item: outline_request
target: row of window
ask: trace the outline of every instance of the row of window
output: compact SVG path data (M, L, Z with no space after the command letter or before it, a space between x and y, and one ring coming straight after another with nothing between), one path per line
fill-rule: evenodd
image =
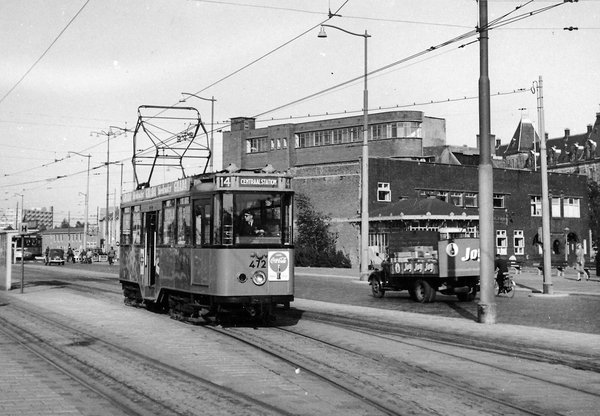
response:
M295 134L295 148L302 148L332 145L362 141L362 127L350 127L301 133ZM379 140L389 138L421 138L421 122L392 122L394 123L374 124L369 126L369 140ZM254 153L272 151L288 148L287 138L273 138L261 137L246 140L246 153Z
M580 218L580 198L570 198L552 197L551 202L551 216L554 218L561 218L561 202L562 204L562 217L567 218ZM542 198L538 196L531 196L531 216L535 216L542 217Z
M508 238L506 230L496 230L496 250L497 254L504 255L508 255ZM513 246L515 255L525 255L525 241L524 234L522 230L513 230Z
M429 190L419 190L419 196L423 198L433 196L445 202L450 203L459 207L470 208L478 208L478 194L471 192L447 191L439 190L435 191ZM581 198L572 198L552 197L551 212L552 217L557 218L579 218ZM378 182L377 189L377 201L382 202L392 202L390 183L385 182ZM531 196L531 216L542 216L542 200L540 196ZM505 208L505 194L493 194L493 208Z
M52 241L82 241L82 238L83 234L81 233L75 233L73 234L60 234L48 235L47 237Z
M254 138L246 140L246 153L255 153L286 149L288 148L288 142L287 138L272 138L263 137L259 138Z

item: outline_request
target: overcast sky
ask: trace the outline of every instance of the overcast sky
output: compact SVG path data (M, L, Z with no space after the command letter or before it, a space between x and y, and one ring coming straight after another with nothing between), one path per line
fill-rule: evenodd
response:
M258 125L315 120L327 113L361 114L363 87L362 80L318 94L364 74L364 39L327 28L328 39L317 38L320 23L332 24L358 34L368 30L368 72L390 66L369 76L369 110L373 112L396 108L423 111L425 115L446 119L448 144L475 146L478 124L479 47L475 35L423 54L478 27L478 3L474 0L275 0L142 0L2 0L0 7L0 208L14 208L23 195L26 208L54 206L56 223L70 215L72 221L83 220L87 159L68 151L91 155L90 215L106 205L106 180L107 136L90 132L108 132L110 126L135 129L139 106L178 106L182 91L215 99L215 129L227 129L230 117L258 116ZM510 140L522 116L531 119L537 129L536 95L529 89L543 76L546 132L552 137L561 137L566 127L574 134L583 133L600 111L600 55L598 51L600 0L582 0L578 2L489 0L489 20L527 15L524 19L490 30L489 41L492 134L505 143ZM134 187L132 168L133 134L114 137L110 143L110 162L123 162L123 187L126 192ZM185 105L196 107L209 129L212 103L190 97ZM110 205L121 190L121 166L112 166L110 176ZM329 9L341 15L327 21ZM222 133L215 132L217 152ZM159 175L154 175L153 185L161 181ZM222 164L217 155L214 166ZM535 12L557 5L546 12Z

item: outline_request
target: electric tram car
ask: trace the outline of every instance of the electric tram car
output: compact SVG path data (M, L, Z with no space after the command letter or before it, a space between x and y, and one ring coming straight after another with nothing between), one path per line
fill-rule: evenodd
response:
M272 309L278 305L288 308L294 297L293 212L293 192L291 188L291 176L287 174L239 171L202 174L123 194L121 204L120 277L126 304L167 312L175 319L196 322L215 319L223 312L239 313L269 322L273 319Z

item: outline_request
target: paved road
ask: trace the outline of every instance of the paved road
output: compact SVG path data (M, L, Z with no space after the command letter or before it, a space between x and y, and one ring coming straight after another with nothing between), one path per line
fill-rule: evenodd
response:
M556 272L551 276L554 295L543 295L543 276L538 275L537 269L528 269L513 277L517 285L517 292L514 298L496 297L497 313L497 323L520 325L593 334L600 334L600 278L593 275L590 280L576 281L577 273L572 269L566 271L565 276L557 276ZM368 283L359 281L357 277L360 273L355 269L338 269L296 268L296 287L295 292L297 298L415 313L444 317L461 318L468 320L476 320L479 297L473 302L459 302L455 296L445 296L438 294L435 303L421 304L412 301L407 292L386 292L384 298L379 299L372 297Z

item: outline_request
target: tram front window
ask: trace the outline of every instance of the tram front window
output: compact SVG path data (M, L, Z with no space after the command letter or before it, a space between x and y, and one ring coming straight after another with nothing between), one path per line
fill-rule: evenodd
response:
M285 194L273 193L252 193L244 194L235 194L233 203L235 243L244 244L289 244L291 231L291 197Z

